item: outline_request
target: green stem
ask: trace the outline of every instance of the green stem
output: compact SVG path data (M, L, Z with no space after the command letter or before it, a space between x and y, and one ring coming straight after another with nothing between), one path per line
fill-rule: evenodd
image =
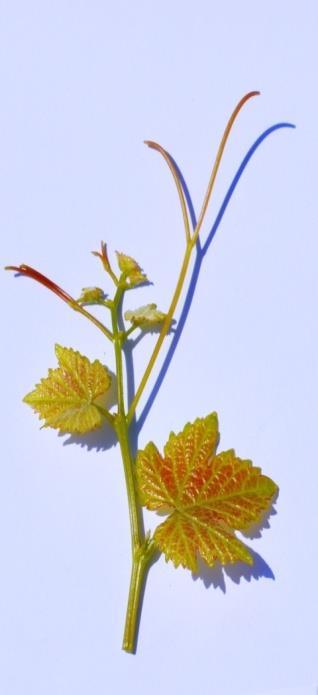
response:
M134 466L131 454L126 418L118 414L116 418L116 422L115 426L120 446L124 470L127 494L129 510L131 537L131 542L132 556L134 560L135 552L140 549L144 541L144 534L142 524L139 504L138 504L134 472L133 466Z
M133 653L135 646L139 611L143 585L146 570L155 551L152 541L145 537L142 523L141 510L138 500L135 478L134 465L129 438L129 427L125 409L123 379L122 345L126 335L118 329L118 316L122 297L124 290L118 286L112 305L111 311L116 367L117 383L118 411L114 419L114 425L118 438L120 446L124 470L129 511L131 539L132 564L131 577L128 599L123 642L123 649Z
M106 420L111 427L114 427L114 417L107 409L100 405L98 405L95 401L95 406Z
M115 295L111 311L114 347L115 353L117 384L118 412L115 418L115 427L120 445L124 469L129 509L131 531L132 553L134 557L135 549L140 547L143 541L143 534L137 497L135 486L133 463L130 446L127 420L126 418L124 397L123 378L122 349L123 334L118 330L118 314L123 292L123 288L118 288Z
M126 651L132 653L135 651L136 639L141 597L147 570L154 555L156 550L152 542L145 541L144 547L141 552L137 553L133 561L131 576L129 593L124 633L122 648Z
M137 325L133 325L125 332L124 337L125 341L139 326Z
M118 324L118 313L123 293L123 289L118 287L111 308L111 315L113 334L113 338L115 354L117 384L118 406L118 413L121 417L125 417L125 409L124 398L123 381L122 350L123 334L119 331Z

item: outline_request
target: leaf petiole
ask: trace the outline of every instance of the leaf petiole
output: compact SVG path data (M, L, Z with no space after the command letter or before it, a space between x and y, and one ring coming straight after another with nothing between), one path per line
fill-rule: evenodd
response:
M114 428L115 420L115 418L107 409L100 405L96 403L95 402L95 407L98 409L101 414L107 421L110 426Z
M127 339L137 328L141 328L137 325L132 325L124 334L124 340L128 340Z
M89 312L81 306L74 300L74 301L68 303L71 308L84 316L96 326L112 343L113 340L113 336L111 332L107 327L94 316Z

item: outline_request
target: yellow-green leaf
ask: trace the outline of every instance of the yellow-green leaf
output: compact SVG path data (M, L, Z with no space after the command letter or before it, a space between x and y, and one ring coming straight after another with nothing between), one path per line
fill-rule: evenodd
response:
M162 456L152 442L137 454L137 477L140 497L143 505L150 509L170 512L168 518L155 531L154 538L159 548L176 566L181 565L196 572L198 554L211 566L218 561L222 564L232 563L240 560L252 565L252 557L248 549L234 534L235 530L246 530L260 520L265 511L269 509L273 498L278 489L275 483L249 461L237 458L233 449L216 455L216 449L219 437L217 415L213 413L204 418L199 418L193 423L188 423L180 434L171 433Z
M124 285L133 287L139 284L147 282L148 280L147 276L143 272L138 263L131 257L120 252L116 252L117 256L118 265L123 277L123 281Z
M134 310L127 310L124 315L125 319L130 322L134 325L144 329L151 328L158 325L164 321L166 314L158 310L156 304L152 303L138 308Z
M103 422L103 416L100 401L110 388L111 384L111 377L107 369L97 360L90 362L88 358L71 348L66 348L56 344L55 351L59 366L55 369L49 369L47 377L42 379L33 391L26 395L23 400L28 404L38 413L40 418L45 420L44 426L48 426L64 432L83 434L99 427Z
M105 297L104 291L98 287L86 287L82 288L81 295L78 300L79 303L84 304L97 304L103 301Z

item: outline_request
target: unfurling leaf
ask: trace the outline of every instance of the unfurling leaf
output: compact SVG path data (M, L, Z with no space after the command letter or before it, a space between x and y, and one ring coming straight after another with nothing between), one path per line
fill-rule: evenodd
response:
M129 310L125 312L124 316L126 320L131 322L134 325L144 329L150 328L158 325L164 321L166 314L158 310L156 304L152 303L141 307L137 309L133 310Z
M254 561L248 549L234 534L234 530L244 531L259 521L265 511L269 509L273 498L278 489L275 483L247 460L237 458L233 449L216 455L219 436L217 414L213 413L188 425L178 434L171 433L162 456L152 442L137 454L137 478L141 503L149 509L170 512L169 516L155 531L154 540L161 551L165 554L166 560L172 560L175 566L181 565L193 571L197 571L197 557L198 553L211 566L218 561L223 565L241 560L251 565Z
M49 369L47 377L42 379L33 391L26 395L23 400L28 404L38 413L40 418L45 420L44 426L48 426L64 432L83 434L99 427L103 422L102 408L96 400L104 396L111 386L111 377L107 369L97 360L90 362L88 358L70 348L66 348L55 344L55 352L60 366L55 369Z
M105 295L102 289L98 287L86 287L82 288L81 295L77 302L84 304L97 304L103 301L105 297Z
M118 265L123 277L123 283L125 286L132 287L148 281L147 277L142 271L142 270L136 261L131 257L119 252L116 252L117 256Z
M99 257L102 262L104 269L107 273L112 273L111 268L107 252L107 246L105 242L101 242L101 250L100 252L94 251L91 253L97 257Z

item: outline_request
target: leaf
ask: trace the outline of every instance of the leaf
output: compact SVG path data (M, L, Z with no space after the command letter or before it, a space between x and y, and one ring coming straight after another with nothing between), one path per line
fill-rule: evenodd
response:
M132 287L137 285L148 281L147 276L143 273L141 268L135 260L129 256L119 252L116 252L117 256L118 265L121 272L123 276L123 282L125 286Z
M164 321L166 314L158 310L156 304L152 303L138 308L134 310L129 310L125 312L124 316L126 320L131 322L134 325L144 329L150 328L156 326Z
M103 301L105 297L105 295L102 289L98 287L86 287L82 288L81 295L77 302L84 304L97 304Z
M234 534L235 530L243 531L259 521L266 510L270 507L272 499L278 489L275 483L249 461L237 458L233 449L216 455L219 436L217 414L213 413L204 418L199 418L185 426L182 432L177 434L171 433L162 456L151 441L143 451L137 453L136 472L140 498L143 505L152 510L171 512L168 518L155 530L154 539L159 549L165 554L166 560L172 560L176 567L180 565L196 572L198 554L211 566L218 562L225 564L240 561L252 564L253 560L249 550Z
M107 369L97 360L90 362L87 358L71 348L66 348L56 344L55 351L59 365L57 369L49 369L47 377L42 379L35 389L24 397L23 401L28 404L38 413L40 418L45 420L44 426L48 426L64 432L83 434L99 427L104 421L102 413L96 401L110 389L111 377Z

